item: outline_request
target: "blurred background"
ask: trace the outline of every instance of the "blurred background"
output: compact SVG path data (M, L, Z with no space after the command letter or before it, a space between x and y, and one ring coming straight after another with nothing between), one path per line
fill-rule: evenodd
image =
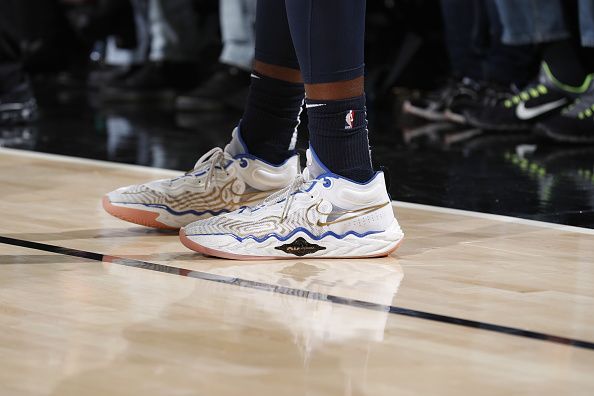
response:
M594 0L368 0L367 23L367 93L374 164L389 171L391 197L397 200L505 215L594 228L594 83ZM173 169L190 169L198 157L214 145L225 145L242 112L249 85L254 48L255 0L1 0L0 5L0 147L5 147ZM307 119L302 121L299 148L307 147Z

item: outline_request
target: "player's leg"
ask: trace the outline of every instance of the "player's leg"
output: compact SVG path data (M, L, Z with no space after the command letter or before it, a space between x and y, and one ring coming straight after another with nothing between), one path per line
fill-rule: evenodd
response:
M292 36L306 87L306 104L308 112L311 147L318 157L332 172L356 181L364 182L370 179L374 174L371 162L368 138L364 88L364 76L365 0L353 0L346 2L339 0L286 0L287 9Z
M371 257L387 255L399 246L403 235L394 215L382 172L373 172L370 156L363 86L363 51L365 8L365 0L286 0L288 20L306 90L310 136L310 148L308 152L308 166L303 176L284 190L268 198L263 205L190 224L181 231L182 242L191 249L204 253L221 257L247 259L310 257Z
M304 88L297 58L292 43L284 1L280 0L259 0L257 6L255 59L249 95L239 128L242 137L250 153L271 163L280 163L293 154L297 136L297 130L304 97Z

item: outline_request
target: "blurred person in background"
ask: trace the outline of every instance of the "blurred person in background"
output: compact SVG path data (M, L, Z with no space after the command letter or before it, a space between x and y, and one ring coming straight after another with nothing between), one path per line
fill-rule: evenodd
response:
M37 103L32 91L29 80L24 70L24 60L22 48L22 21L24 10L19 0L1 0L0 5L0 125L9 125L29 122L35 119L37 115Z
M592 118L594 110L594 75L588 74L594 70L594 65L582 63L579 53L579 45L586 47L594 47L594 0L578 0L579 21L573 20L567 11L566 5L559 0L526 1L522 0L495 0L503 25L502 41L507 45L520 46L534 44L539 45L541 65L539 75L525 89L519 92L510 91L493 105L467 111L467 118L470 124L486 129L513 131L530 131L535 127L538 132L552 139L565 142L594 142L594 122ZM579 24L579 40L572 36L572 26Z
M242 110L247 97L250 81L250 73L253 65L255 46L255 25L257 0L220 0L220 21L223 49L219 59L220 67L202 84L192 91L178 97L176 101L176 109L183 111L218 110L227 107Z
M130 72L113 79L101 91L102 99L108 101L135 100L172 100L178 92L190 89L196 85L211 66L210 58L205 55L211 36L202 32L205 16L195 12L194 0L132 0L138 45L127 61L142 65L137 68L131 68ZM112 63L118 63L117 54L113 47L108 47Z
M92 88L101 88L108 85L117 80L124 80L143 66L147 61L150 43L150 35L148 31L148 20L134 9L131 1L107 0L109 2L116 2L121 6L126 7L126 17L129 28L126 32L118 34L111 31L101 35L94 35L94 45L90 55L90 60L100 65L89 72L87 83ZM87 19L83 15L80 19Z

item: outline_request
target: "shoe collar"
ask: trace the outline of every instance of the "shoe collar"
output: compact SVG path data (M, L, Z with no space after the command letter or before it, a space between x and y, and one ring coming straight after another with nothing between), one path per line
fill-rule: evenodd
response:
M233 157L237 157L242 154L247 154L248 152L247 146L243 140L241 136L240 129L238 125L232 132L232 138L230 142L226 146L224 150Z
M383 172L379 171L375 172L372 178L364 182L358 182L334 173L327 168L317 155L311 145L306 152L306 157L307 161L305 170L303 172L303 176L305 180L319 180L327 178L341 179L353 184L362 185L367 185L373 183L379 175L383 176Z
M274 164L267 161L254 155L250 154L246 144L241 135L240 126L237 126L232 133L232 138L230 142L226 145L224 151L237 160L246 159L255 160L272 167L280 167L284 165L292 159L294 155L288 158L280 164Z
M582 94L586 92L591 86L594 80L594 74L588 74L585 78L583 83L579 86L571 86L563 83L557 79L554 75L552 71L546 62L542 62L541 66L541 70L539 76L539 83L546 85L551 85L551 84L559 89L563 90L572 94Z

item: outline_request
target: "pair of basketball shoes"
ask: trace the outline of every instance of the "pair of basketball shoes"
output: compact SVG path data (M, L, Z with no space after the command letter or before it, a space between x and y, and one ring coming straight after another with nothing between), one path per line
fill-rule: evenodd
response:
M280 165L272 165L250 154L236 127L231 141L224 149L214 148L198 160L193 170L179 177L120 188L103 197L103 206L108 213L121 219L141 225L163 229L180 229L180 241L189 249L211 256L235 259L275 259L305 257L378 257L388 255L398 247L404 235L394 215L383 174L379 171L368 183L358 183L330 172L321 162L311 148L307 151L307 166L301 175L298 155L293 156Z

